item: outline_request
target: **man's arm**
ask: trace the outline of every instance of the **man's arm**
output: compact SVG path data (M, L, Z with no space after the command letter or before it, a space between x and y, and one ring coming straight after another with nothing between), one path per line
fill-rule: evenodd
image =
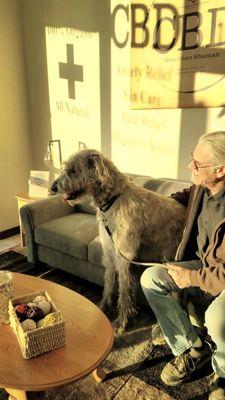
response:
M213 295L214 296L218 295L221 291L225 289L225 264L220 263L215 266L208 267L204 267L199 270L190 270L179 265L173 264L166 264L168 266L162 265L168 269L168 273L172 278L179 288L183 289L189 287L200 287L200 289Z
M182 204L186 207L188 206L189 198L190 198L190 194L192 186L188 188L183 190L184 191L175 192L177 193L172 193L170 197L176 200Z
M192 286L196 286L200 287L203 291L207 292L215 296L221 293L221 291L225 290L225 263L219 263L215 266L205 267L198 271L190 271L190 285Z

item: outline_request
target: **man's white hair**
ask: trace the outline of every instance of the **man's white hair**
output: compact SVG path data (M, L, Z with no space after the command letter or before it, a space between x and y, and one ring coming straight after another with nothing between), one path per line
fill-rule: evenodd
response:
M217 131L215 132L207 133L201 136L199 140L199 142L209 149L212 152L213 156L212 160L211 160L213 165L218 166L225 166L225 131Z

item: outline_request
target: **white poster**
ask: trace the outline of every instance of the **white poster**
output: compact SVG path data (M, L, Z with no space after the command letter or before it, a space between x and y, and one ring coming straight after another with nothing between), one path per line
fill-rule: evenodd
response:
M100 149L101 145L100 118L100 90L99 67L99 33L81 31L73 28L66 28L46 27L46 41L49 93L49 97L51 117L52 139L60 140L62 152L62 161L66 160L71 154L78 150L86 147Z

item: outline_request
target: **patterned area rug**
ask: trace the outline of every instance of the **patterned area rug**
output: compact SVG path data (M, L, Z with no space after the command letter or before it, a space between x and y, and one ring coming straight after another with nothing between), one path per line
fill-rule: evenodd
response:
M54 390L33 394L35 398L43 400L110 400L114 399L119 400L203 400L207 400L206 389L207 391L206 376L211 370L202 371L201 376L195 377L193 381L181 386L178 388L169 388L163 385L160 380L160 373L163 366L171 357L169 349L166 345L160 346L153 346L151 342L151 328L155 320L153 315L148 308L142 308L132 325L122 337L116 339L111 353L102 365L107 373L107 378L104 382L100 384L95 381L91 374L75 383ZM0 269L7 269L11 271L29 274L41 277L60 284L73 290L83 295L96 304L100 301L102 293L102 288L65 272L55 269L43 264L35 266L28 263L26 257L13 251L8 252L0 255ZM8 397L5 391L0 389L0 400L6 400Z

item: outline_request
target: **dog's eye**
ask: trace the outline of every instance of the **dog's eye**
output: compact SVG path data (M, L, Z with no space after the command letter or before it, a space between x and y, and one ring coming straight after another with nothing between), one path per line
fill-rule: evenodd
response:
M76 173L74 168L70 168L67 170L67 174L70 179L74 174L75 176L75 172Z
M94 162L93 158L88 158L87 162L88 168L92 168L94 166Z
M99 160L99 155L97 154L91 154L87 159L87 164L88 168L96 167L95 166L96 164Z

